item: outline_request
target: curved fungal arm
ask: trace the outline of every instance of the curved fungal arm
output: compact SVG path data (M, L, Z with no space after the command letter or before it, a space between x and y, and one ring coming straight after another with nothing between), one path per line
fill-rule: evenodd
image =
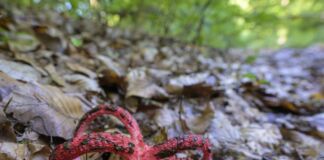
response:
M139 127L136 121L129 112L120 107L114 107L109 105L103 104L102 104L86 113L80 120L78 125L74 133L74 137L78 136L83 134L91 122L99 116L104 115L112 115L119 119L122 122L134 141L138 143L144 143L142 135Z
M135 144L133 144L131 139L120 134L113 135L109 133L105 132L95 133L87 134L80 136L76 137L73 139L57 146L49 159L52 160L72 160L86 153L93 152L102 152L100 153L107 152L114 153L122 156L123 158L128 159L134 155L135 149Z
M212 155L210 149L210 144L209 140L198 135L187 135L189 136L184 136L171 139L161 144L160 144L153 146L149 152L154 155L157 159L161 159L165 158L170 157L169 159L176 159L174 155L179 152L187 150L198 149L202 150L203 154L203 160L210 160L212 159Z

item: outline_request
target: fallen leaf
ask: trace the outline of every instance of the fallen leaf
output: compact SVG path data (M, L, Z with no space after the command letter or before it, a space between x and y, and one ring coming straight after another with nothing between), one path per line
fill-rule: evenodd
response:
M121 77L125 76L125 71L121 65L113 61L113 60L106 56L100 55L98 55L97 58L98 59L104 64L106 69L110 71L112 75L116 75L116 77Z
M148 62L153 62L155 58L155 57L158 53L158 50L156 48L152 47L145 47L147 48L143 48L142 51L143 56L145 61Z
M10 37L10 40L8 41L10 50L16 52L26 52L34 50L38 47L40 43L38 41L34 36L27 33L20 33L16 32L16 34Z
M155 112L154 119L154 120L160 128L161 127L167 127L174 123L178 118L177 114L176 112L172 110L167 108L168 107L164 107L160 109L159 109Z
M55 67L51 64L50 64L46 66L45 69L50 76L50 77L54 82L60 86L65 86L66 84L63 78L61 78L61 77L56 71Z
M60 31L54 28L43 25L33 25L32 28L36 36L43 45L47 47L46 48L52 51L59 52L63 52L67 47L67 42L64 40L63 35Z
M9 75L15 79L16 79L28 82L34 82L39 80L40 79L40 75L38 71L32 67L28 65L20 63L8 61L6 60L0 59L0 71L1 71Z
M116 89L120 89L125 90L126 86L125 76L126 74L124 70L121 66L120 64L114 62L108 57L99 55L99 56L96 57L104 64L103 70L101 71L101 75L103 75L99 77L99 81L100 85L104 87Z
M296 147L296 151L306 159L315 159L319 157L321 153L321 141L312 137L307 135L300 132L284 129L282 131L284 138L288 140L293 142L294 147Z
M260 125L256 124L252 124L246 127L242 127L241 130L241 134L244 141L251 151L252 151L258 154L258 155L262 155L266 153L271 151L271 148L275 148L274 147L279 145L282 140L282 136L278 127L272 124L265 124L267 123Z
M222 144L223 145L231 144L240 143L241 134L240 130L241 129L237 126L232 125L227 116L223 113L218 111L218 113L216 110L215 115L215 116L211 123L209 130L208 128L208 132L210 139L210 140L214 147L215 147L218 149L222 148Z
M153 138L153 140L155 144L159 144L165 142L168 138L167 130L166 127L163 127L162 129L158 131L159 132L155 134Z
M211 123L213 118L214 118L215 114L214 107L212 103L209 103L206 107L204 111L198 116L193 116L187 120L186 121L187 127L192 131L197 134L202 134L207 130Z
M24 124L29 123L32 129L38 133L43 134L49 136L55 136L62 137L67 139L71 137L77 121L84 113L82 109L80 100L76 98L69 96L65 94L59 89L55 87L51 86L43 85L36 83L22 83L15 80L0 72L0 88L11 86L11 94L5 99L0 102L3 107L8 102L9 98L13 99L5 110L6 115L10 113L18 122Z
M134 69L129 72L126 77L126 80L128 84L127 90L126 97L137 96L135 97L148 98L155 98L160 99L160 98L164 99L168 97L168 93L161 87L154 83L151 78L147 76L146 69L144 68L136 68L138 69Z
M1 108L0 113L0 125L5 122L9 120L7 119L5 114ZM2 100L1 99L1 101L2 101Z
M169 93L179 95L183 95L183 94L190 97L210 97L213 92L213 87L215 84L215 78L205 71L204 73L198 73L187 75L181 75L181 76L170 79L168 84L166 85L166 89Z
M40 67L39 67L31 56L26 56L28 55L24 54L15 53L15 60L20 61L26 63L30 65L38 71L44 76L47 76L47 73Z
M7 118L7 121L3 122L0 121L0 131L1 129L0 136L0 142L5 142L3 141L10 142L16 142L17 140L15 132L12 124L8 120Z
M310 117L307 117L306 119L310 124L310 125L314 127L319 131L324 132L324 113L320 113Z
M27 141L35 141L39 139L39 134L34 131L33 131L26 129L24 133L21 135L17 136L17 140L18 142Z
M77 74L73 74L71 75L65 75L64 78L67 82L69 82L78 86L78 88L84 91L87 91L100 92L101 90L98 85L96 80L94 79L89 78L85 76Z
M97 76L96 73L95 73L87 68L80 65L76 63L68 63L66 64L69 69L77 73L80 73L86 75L91 78L95 78Z
M36 157L40 160L48 159L48 158L50 154L50 149L44 145L35 143L22 143L4 142L0 142L0 159L7 160L18 160L33 159L37 159L34 157Z

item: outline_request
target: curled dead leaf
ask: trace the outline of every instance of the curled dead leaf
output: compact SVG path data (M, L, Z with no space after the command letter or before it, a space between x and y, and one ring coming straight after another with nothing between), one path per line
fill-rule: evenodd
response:
M40 67L39 67L32 57L25 54L23 54L15 53L15 60L23 62L28 64L34 68L44 76L47 76L47 73Z
M32 129L38 133L50 136L55 136L62 137L67 139L72 137L73 131L76 125L76 122L84 113L81 106L82 105L79 99L69 96L65 94L59 89L55 87L51 86L43 85L36 83L21 83L12 79L5 74L0 72L0 88L4 87L11 86L11 94L6 99L2 100L0 104L3 106L7 103L10 98L12 98L12 100L4 112L7 114L11 113L13 117L19 122L26 125L28 123L30 124Z
M209 104L208 104L203 112L198 116L194 116L192 117L187 121L186 122L187 125L186 126L192 131L197 134L201 134L205 132L207 130L211 123L215 115L214 107L211 103Z
M106 56L100 55L98 55L97 58L104 64L106 69L112 72L112 74L116 75L117 77L121 77L125 76L125 71L121 65L113 61L113 60Z
M137 97L146 98L150 98L163 99L168 98L169 95L168 94L163 88L154 83L152 79L148 76L145 68L139 68L132 70L127 74L126 78L128 85L127 90L126 97L136 96Z
M5 160L20 160L31 159L35 159L35 157L38 157L38 160L43 160L48 159L48 158L50 154L50 149L46 146L41 144L33 143L23 143L5 142L0 142L0 159Z
M62 52L67 48L67 44L66 40L63 39L63 37L62 33L54 28L43 25L33 25L32 28L36 36L43 45L47 47L46 48L52 51L58 52Z
M84 91L88 91L99 92L101 91L97 82L95 79L92 79L82 75L78 74L74 74L70 75L65 75L64 78L67 82L69 82L78 86L78 88Z
M95 78L96 77L96 73L93 72L87 68L80 65L76 63L67 63L67 67L71 70L77 73L81 73L85 75L86 75L91 78Z
M99 77L99 81L100 85L106 88L120 89L124 90L126 87L125 75L125 71L120 64L113 62L113 60L106 56L105 56L100 55L96 57L104 64L103 70L101 72L101 76Z
M50 64L46 66L45 69L46 70L50 77L54 82L60 86L65 86L66 84L64 80L56 71L55 67L51 64Z
M178 95L182 95L182 94L189 97L209 97L215 92L213 88L214 84L215 86L216 79L207 72L203 72L205 73L198 73L187 75L181 75L181 76L170 79L168 84L166 85L166 89L169 93Z
M34 50L38 47L40 43L39 42L34 36L27 33L20 33L16 32L17 34L13 35L15 36L10 37L9 43L9 47L11 51L18 52L26 52Z
M161 127L167 127L171 125L173 123L178 119L177 113L176 112L172 110L167 108L168 107L164 107L162 108L157 110L157 112L155 114L154 119L158 126Z
M0 71L1 71L9 75L15 79L22 80L28 82L37 81L40 77L40 75L38 71L32 67L28 65L20 63L0 59Z

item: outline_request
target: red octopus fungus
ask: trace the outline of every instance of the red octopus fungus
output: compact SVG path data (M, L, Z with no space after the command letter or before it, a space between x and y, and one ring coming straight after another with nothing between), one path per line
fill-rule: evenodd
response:
M211 160L212 155L210 149L210 144L208 139L198 135L189 135L170 139L163 143L151 146L145 144L139 127L136 121L130 113L120 107L111 107L113 106L103 104L91 110L82 117L74 133L74 137L70 140L57 146L52 153L49 159L52 160L72 160L88 152L108 152L120 155L123 159L130 160L155 160L164 159L175 160L180 159L175 156L176 153L181 151L193 149L200 149L203 153L203 160ZM84 133L90 123L99 116L103 115L105 114L112 115L118 118L125 126L130 135L130 137L117 133L100 132Z

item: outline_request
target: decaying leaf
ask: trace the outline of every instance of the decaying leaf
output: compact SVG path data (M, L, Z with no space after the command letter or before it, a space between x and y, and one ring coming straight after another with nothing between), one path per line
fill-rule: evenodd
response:
M1 59L0 60L0 71L1 71L9 75L15 79L22 80L28 82L36 81L40 78L40 74L37 70L30 66L25 64L14 62L9 61Z
M154 119L155 121L159 127L167 127L169 126L177 120L179 116L177 116L177 113L172 110L165 107L164 107L160 109L159 108L154 117Z
M210 139L214 147L219 148L223 145L231 144L240 143L241 133L239 127L237 126L232 125L227 116L221 112L216 112L215 115L214 119L213 119L209 129L208 130L209 136L210 134Z
M71 70L77 73L80 73L86 75L91 78L95 78L96 77L96 73L95 73L87 68L84 67L76 63L67 63L67 67Z
M189 129L195 133L198 134L203 134L207 130L211 123L215 115L214 107L211 103L207 105L205 110L198 116L194 116L190 118L189 119L186 123Z
M153 140L156 144L157 144L165 142L168 138L167 131L166 127L163 127L159 132L154 135Z
M60 86L65 86L66 84L64 80L56 71L55 67L51 64L50 64L46 66L45 69L50 76L50 77L54 82Z
M63 52L67 47L67 42L61 37L63 37L62 33L54 28L43 25L34 25L32 28L36 36L43 45L47 47L46 48L52 51L59 52Z
M321 114L317 114L313 116L306 118L307 121L314 127L319 131L324 132L324 113L319 113Z
M18 52L26 52L34 50L39 46L39 43L37 39L32 35L25 33L20 33L16 32L18 33L16 34L10 38L9 42L9 46L11 50L11 51Z
M41 67L39 67L31 56L26 56L28 55L24 54L15 53L15 58L17 61L21 61L30 65L38 71L44 76L48 75L47 74Z
M113 61L113 60L106 56L100 55L98 55L97 58L105 65L106 69L107 69L113 73L111 74L118 76L116 77L120 77L125 76L125 72L124 70L121 66L121 65Z
M166 98L168 97L168 93L161 87L154 83L150 77L148 76L145 68L137 68L139 69L134 69L129 72L126 77L128 84L127 90L126 97L137 96L135 97L148 98Z
M8 120L8 118L6 122L1 122L0 120L0 131L1 129L0 136L0 142L16 142L17 139L16 136L13 126L13 124L11 124Z
M146 141L160 143L169 138L191 133L204 134L209 137L213 147L214 159L239 160L251 159L260 160L318 160L324 157L324 114L324 91L324 48L321 44L302 49L289 48L276 51L262 50L259 54L252 50L231 48L221 51L217 49L178 42L167 38L152 36L132 31L109 27L107 28L105 23L99 24L87 18L70 19L65 12L58 13L49 9L42 13L22 7L16 8L0 2L0 83L0 160L21 159L48 160L49 149L42 144L45 137L45 145L50 145L47 135L61 137L53 139L55 144L61 143L61 138L70 139L77 121L83 113L84 103L90 104L111 103L128 108L139 122ZM109 132L121 131L113 127L122 128L120 123L111 123L114 119L103 121L104 117L95 120L90 129L99 130L108 126L113 128ZM79 160L96 160L105 158L111 160L121 160L119 156L94 153L81 156ZM126 17L120 16L121 20Z
M104 87L109 87L125 89L126 86L125 77L126 74L124 70L119 64L112 61L109 57L103 56L99 56L97 57L104 65L103 69L101 72L102 76L100 78L99 76L100 85Z
M189 97L210 97L213 91L213 85L215 85L216 79L212 76L210 76L210 73L206 72L202 72L204 73L199 73L187 75L182 75L178 77L170 79L168 84L166 86L168 93L179 95L183 94Z
M8 101L10 97L12 100L8 106L5 111L6 114L12 114L13 118L17 119L20 123L25 124L29 123L32 129L38 133L50 136L57 136L65 138L70 138L72 134L77 121L84 113L81 106L81 102L77 99L73 97L65 95L64 93L57 88L52 86L43 85L36 83L21 83L12 79L5 74L1 73L0 76L0 88L4 87L11 86L11 94L5 99L0 102L3 107Z
M41 144L33 143L22 143L4 142L0 142L0 159L5 160L19 160L32 159L43 160L48 159L48 158L50 154L50 149L46 146Z
M312 137L296 131L288 130L282 130L283 136L284 138L289 140L292 141L292 145L296 148L299 155L307 159L315 159L319 158L322 150L321 149L321 141Z
M69 82L73 84L75 84L82 90L87 91L100 92L101 90L96 80L94 79L89 78L85 76L78 74L74 74L70 75L65 75L64 78L67 82Z
M278 127L274 125L270 124L261 124L264 126L261 126L256 124L252 124L247 127L245 127L241 128L241 133L243 140L252 152L259 154L257 155L262 155L266 153L271 151L272 148L279 145L281 140L282 140L282 136Z

